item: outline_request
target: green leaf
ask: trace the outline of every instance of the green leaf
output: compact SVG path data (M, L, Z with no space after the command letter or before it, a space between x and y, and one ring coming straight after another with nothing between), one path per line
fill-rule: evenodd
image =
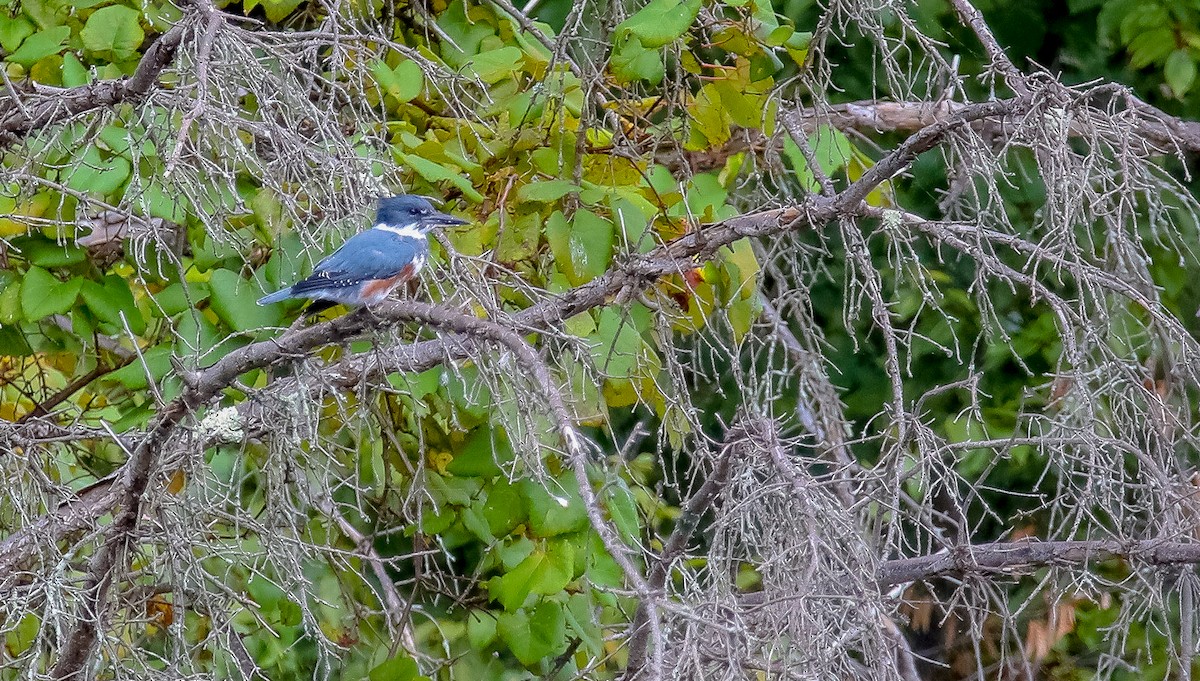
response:
M110 323L119 330L123 330L122 312L132 332L139 335L145 331L145 321L137 306L127 281L121 277L114 275L107 275L101 284L91 281L82 282L81 293L86 305L101 321Z
M644 342L633 322L611 308L604 308L600 314L596 332L590 339L592 360L605 375L617 378L631 377L635 374Z
M517 192L517 197L520 201L549 203L556 201L573 191L577 191L578 187L568 180L557 179L553 180L531 182L520 187Z
M813 37L813 32L796 32L783 44L799 65L803 65L804 61L803 55L806 55Z
M479 79L487 83L492 84L510 76L518 70L518 63L524 57L523 53L519 48L512 46L506 46L479 53L470 60L470 66Z
M403 161L429 182L435 184L442 181L447 181L460 190L468 198L477 203L483 202L484 198L474 187L469 179L442 165L417 155L407 153L402 155Z
M571 256L571 227L565 215L561 211L555 210L545 223L545 236L553 254L559 271L574 283L575 278L574 266Z
M482 482L476 478L458 478L451 476L444 476L430 470L425 477L428 490L436 506L440 508L446 505L450 505L463 507L471 504L473 499L482 489Z
M28 68L38 61L45 57L59 52L70 34L70 28L66 26L57 26L40 31L25 39L21 44L20 48L7 56L6 61L19 64Z
M641 532L636 502L632 493L623 481L618 481L617 484L611 485L607 488L606 505L610 516L622 537L627 543L633 544L637 542Z
M429 535L439 535L446 531L455 521L457 514L452 510L448 510L438 513L427 512L422 515L420 521L420 529L422 533Z
M70 243L60 244L50 239L34 237L27 240L23 239L19 241L20 248L30 263L45 268L63 267L84 262L87 256L86 250Z
M287 18L292 12L307 0L262 0L254 4L261 4L264 10L265 15L269 21L278 23ZM247 12L250 8L251 7L247 7Z
M544 601L529 615L526 610L500 614L497 624L498 634L521 663L530 667L553 655L560 653L565 645L565 617L561 605L553 601Z
M137 197L133 199L143 212L148 212L150 216L157 217L176 223L182 223L186 218L190 207L188 199L176 192L168 192L162 184L160 180L153 180L144 185L144 191Z
M114 124L106 126L100 130L99 137L103 144L103 149L115 155L119 155L127 159L131 156L130 151L134 141L131 137L131 131L123 126Z
M723 102L715 84L710 83L701 88L692 105L687 108L694 124L694 129L705 137L709 146L717 146L729 140L731 136L730 126L733 122L733 118Z
M495 26L490 21L479 20L477 12L472 12L468 18L468 3L456 1L449 3L445 11L436 13L436 22L448 39L447 41L441 41L441 55L448 65L456 69L468 63L472 56L480 52L481 43L487 38L495 36Z
M1183 97L1191 88L1195 81L1197 74L1197 66L1189 51L1184 49L1177 49L1170 54L1164 65L1164 76L1167 83L1177 97Z
M109 56L117 60L123 60L135 54L145 39L145 34L140 24L141 15L138 11L123 5L111 5L97 10L89 17L80 35L85 49L89 52L101 56Z
M36 615L27 613L16 626L9 625L8 633L6 637L6 644L9 654L16 656L22 654L37 640L42 624L41 619Z
M416 62L407 59L400 62L395 69L390 68L383 60L376 60L371 67L371 72L382 89L401 103L409 102L422 94L424 87L424 74Z
M73 52L66 52L63 57L62 76L62 82L64 87L76 87L88 84L91 79L89 74L85 66L80 61Z
M41 267L32 266L25 275L21 289L21 304L25 319L35 321L50 315L65 313L74 305L83 282L82 278L75 277L65 282L60 281Z
M499 464L504 464L512 461L515 455L504 431L500 429L494 430L486 425L474 429L459 451L455 452L453 460L446 466L446 471L456 476L491 477L500 474L502 470Z
M492 644L497 635L497 618L489 612L481 610L472 610L467 616L467 635L472 649L476 651L482 651Z
M540 121L545 112L545 106L547 99L541 92L526 91L517 93L510 98L507 108L510 126L518 127L524 124Z
M64 181L68 186L79 191L105 195L111 194L121 187L130 176L131 166L129 161L119 156L112 156L106 160L102 159L100 149L94 145L89 145L82 154L77 156L72 166L65 171Z
M493 413L491 406L492 395L486 384L479 381L479 370L471 364L452 371L447 371L442 375L446 394L459 413L458 417L461 421L465 415L477 419L475 424L467 422L466 427L471 427L490 418Z
M594 364L607 378L604 384L603 395L609 408L635 403L639 398L639 382L650 371L642 366L646 348L641 335L631 319L627 319L611 308L604 308L600 314L596 331L589 339L590 353Z
M476 499L471 505L461 510L460 517L463 527L482 543L488 545L494 543L497 539L490 529L482 512L482 503L480 499Z
M558 175L573 164L576 157L574 145L563 147L540 147L530 152L529 159L535 169L548 175Z
M513 569L523 561L536 547L535 543L527 537L519 535L514 535L505 538L492 548L495 554L507 571Z
M771 47L778 47L784 45L788 39L790 39L794 31L793 27L789 25L780 25L769 31L763 41L764 44Z
M368 675L369 681L416 681L429 678L421 675L415 661L408 657L396 657L388 659L371 669Z
M278 619L279 623L290 628L297 625L303 620L303 612L299 605L290 599L281 599L278 604Z
M634 194L629 196L609 196L609 202L614 219L616 233L620 235L620 242L628 249L644 253L650 251L655 245L654 239L646 235L646 229L658 211L657 207L647 201L639 195Z
M757 276L761 269L752 246L748 240L742 239L722 250L722 259L729 276L729 281L727 294L729 299L733 300L753 298L757 292Z
M131 390L140 390L148 388L147 369L157 385L171 370L170 358L172 354L172 347L168 342L143 351L142 356L145 361L145 367L141 361L136 361L109 374L108 378L115 380Z
M96 330L94 322L94 315L89 313L86 307L76 305L70 312L72 335L80 339L86 339L90 338L95 334ZM85 284L90 283L85 280Z
M408 394L413 400L420 400L437 392L439 387L443 371L439 366L419 373L397 373L389 374L387 378L392 386L403 393Z
M530 594L552 595L560 592L573 578L574 558L573 547L567 541L549 542L545 551L536 549L515 568L489 583L490 595L509 611L515 610L521 606Z
M613 75L620 84L630 84L637 81L644 81L655 86L665 78L665 68L662 55L656 50L645 48L635 37L618 38L609 63Z
M596 618L597 603L586 593L574 593L569 596L565 616L571 630L579 637L586 649L594 656L598 657L604 654L604 633Z
M734 80L724 79L711 84L719 95L720 100L733 123L748 128L762 128L767 117L769 88L763 88L761 83L746 84Z
M406 657L402 658L392 658L378 665L371 670L368 677L370 681L416 681L428 679L428 677L421 675L416 662L412 658Z
M808 192L814 193L820 190L820 186L810 168L802 152L796 143L789 136L785 136L783 142L784 155L787 158L801 188Z
M36 26L22 15L11 16L7 13L0 13L0 48L11 54L16 51L24 40L35 32Z
M210 302L212 309L229 328L235 331L243 331L260 329L278 324L282 318L282 313L278 306L258 306L255 302L259 295L258 288L252 283L243 279L235 273L228 270L219 269L213 271L209 283L211 294Z
M0 325L15 325L23 318L22 314L20 293L22 281L14 279L11 273L0 273Z
M701 0L651 0L647 5L618 25L613 33L617 36L634 35L645 48L657 48L668 44L682 37L697 17L701 4Z
M1174 31L1168 28L1161 28L1140 33L1129 43L1128 48L1130 55L1130 64L1134 69L1139 69L1166 59L1176 45Z
M608 552L598 534L590 532L584 535L590 546L584 549L586 553L586 572L589 583L596 586L605 587L621 588L625 582L624 572ZM593 590L593 594L600 593Z
M186 289L184 283L174 282L153 296L154 302L162 308L162 314L166 317L172 317L181 312L190 308L196 302L207 297L207 288L198 283L188 283ZM188 301L190 296L193 301Z
M282 201L274 190L267 188L260 188L249 202L249 206L257 224L269 231L277 231L285 226L286 219Z
M827 126L822 126L814 133L808 139L818 166L826 177L831 177L844 167L854 155L854 148L842 132ZM818 191L819 185L799 148L789 136L784 138L784 151L802 187L809 191Z
M588 519L578 490L578 486L572 475L563 475L555 480L545 481L554 490L552 495L538 481L526 479L518 482L518 488L525 503L529 528L533 535L541 537L551 537L580 530L588 526Z
M495 257L498 262L508 263L533 259L541 244L544 221L541 216L535 213L519 215L507 225L505 229L499 232L496 237L498 241L495 245Z
M821 126L810 138L810 143L819 166L826 176L831 176L844 167L854 157L854 149L848 138L839 130L830 126Z
M65 10L70 6L58 0L22 0L19 6L12 2L3 3L5 7L18 6L21 11L39 27L44 28L65 24Z
M612 222L587 210L578 210L569 224L561 211L555 211L546 222L546 236L559 269L572 285L580 285L604 273L611 261L615 230Z
M482 511L482 515L487 524L490 531L494 536L504 537L526 520L525 508L522 502L522 498L516 486L503 477L498 477L488 492Z

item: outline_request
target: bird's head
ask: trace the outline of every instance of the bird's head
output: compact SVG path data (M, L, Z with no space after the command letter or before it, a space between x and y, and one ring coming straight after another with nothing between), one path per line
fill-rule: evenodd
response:
M385 225L389 228L397 230L415 230L424 234L436 228L469 224L466 220L438 211L426 197L415 195L399 195L379 199L376 223Z

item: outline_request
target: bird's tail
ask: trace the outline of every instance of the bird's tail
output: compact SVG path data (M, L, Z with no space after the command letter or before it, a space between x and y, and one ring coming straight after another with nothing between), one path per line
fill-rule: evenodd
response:
M278 302L292 297L292 291L291 287L289 287L267 295L257 300L258 305L263 306Z

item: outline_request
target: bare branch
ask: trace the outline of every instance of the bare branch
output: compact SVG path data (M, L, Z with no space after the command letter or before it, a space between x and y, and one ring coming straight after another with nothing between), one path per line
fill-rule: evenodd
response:
M185 35L193 29L187 21L181 21L161 36L145 53L131 77L121 80L100 82L67 89L60 89L35 86L36 95L16 106L0 120L0 147L11 146L31 133L87 112L111 107L119 103L136 100L146 95L157 82L160 74L171 62Z
M832 203L839 208L839 213L854 211L870 192L908 167L920 154L933 148L949 134L964 126L981 119L1019 115L1028 110L1030 103L1029 98L1020 97L1011 99L967 105L944 119L924 127L909 137L894 150L884 156L844 191L838 194Z
M881 564L875 581L882 587L952 575L986 575L998 573L1017 575L1040 568L1054 566L1072 567L1119 558L1132 562L1156 566L1189 565L1200 564L1200 544L1160 540L1140 540L1124 542L1117 540L1080 540L1076 541L1033 541L1003 542L958 547L948 552L911 558L894 559Z
M927 127L961 111L967 104L950 100L928 101L887 101L865 100L817 108L785 103L780 109L779 118L786 131L793 127L811 134L828 125L844 132L863 133L911 132ZM1140 100L1129 91L1124 90L1116 94L1117 99L1123 100L1128 111L1134 115L1138 133L1160 153L1200 153L1200 122L1186 120L1169 114ZM770 145L779 145L783 139L778 136L770 141L757 131L737 130L725 145L711 150L680 152L672 150L659 153L656 160L680 174L685 168L694 173L721 168L733 154L749 151L760 153ZM983 119L972 124L983 132L998 138L1005 138L1012 130L1000 120ZM1083 136L1090 131L1074 124L1070 132L1075 136Z

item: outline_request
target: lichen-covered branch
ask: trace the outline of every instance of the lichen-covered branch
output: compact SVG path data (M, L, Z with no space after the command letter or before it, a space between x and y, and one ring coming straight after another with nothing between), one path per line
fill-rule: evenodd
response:
M135 101L149 93L156 84L161 73L172 61L183 39L193 29L188 21L181 21L166 32L146 51L132 75L125 79L101 82L65 89L36 85L32 85L32 94L8 95L10 99L20 95L20 106L10 101L9 114L0 117L0 148L11 146L34 132L88 112L112 107L120 103Z

